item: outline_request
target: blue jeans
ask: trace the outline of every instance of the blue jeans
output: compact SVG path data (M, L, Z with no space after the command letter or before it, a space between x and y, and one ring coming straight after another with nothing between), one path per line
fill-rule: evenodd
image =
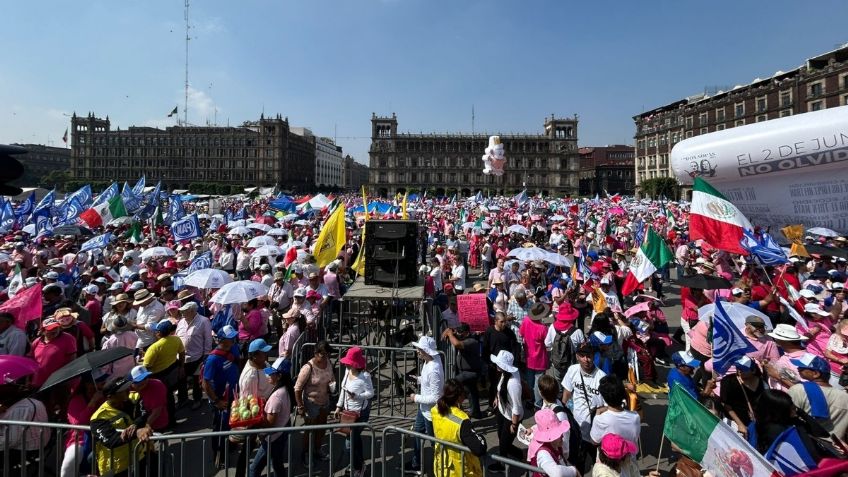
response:
M249 477L257 477L261 476L266 464L267 457L269 453L273 472L276 477L282 477L287 475L284 467L287 457L287 452L286 445L288 438L288 433L283 433L275 439L270 441L270 453L269 450L269 438L261 439L261 444L253 460L251 461L249 469Z
M534 404L541 404L542 400L538 385L540 377L545 374L545 371L527 369L525 373L525 378L527 381L528 385L532 386L533 391L534 395Z
M434 434L432 421L426 419L420 409L416 415L416 419L413 427L413 431L431 436L435 435ZM421 459L422 441L417 438L413 440L413 448L414 452L412 460L412 465L415 467L420 467Z

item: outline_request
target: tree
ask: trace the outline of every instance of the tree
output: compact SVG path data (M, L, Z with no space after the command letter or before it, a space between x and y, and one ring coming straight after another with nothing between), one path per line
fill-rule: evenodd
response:
M38 186L47 189L51 189L55 187L59 192L64 192L68 183L70 182L70 175L67 171L53 170L38 179Z
M653 198L658 199L662 197L673 200L677 200L679 195L679 185L676 179L669 177L658 177L645 180L639 184L644 195Z

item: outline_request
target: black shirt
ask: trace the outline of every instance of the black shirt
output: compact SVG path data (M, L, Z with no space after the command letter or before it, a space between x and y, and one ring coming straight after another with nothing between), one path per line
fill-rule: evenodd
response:
M720 395L722 402L734 412L746 426L751 422L750 414L745 396L747 397L750 402L752 409L756 409L757 402L760 396L765 389L764 380L760 378L758 386L754 391L746 386L743 395L742 386L736 376L731 375L724 377L721 381L721 386Z
M475 338L470 336L462 340L463 348L461 349L457 349L457 366L459 371L480 372L481 368L480 345L479 341Z
M483 341L483 359L485 363L490 363L490 355L497 355L499 351L504 350L514 353L517 343L517 339L511 328L507 327L502 331L498 331L494 326L489 326L484 334Z

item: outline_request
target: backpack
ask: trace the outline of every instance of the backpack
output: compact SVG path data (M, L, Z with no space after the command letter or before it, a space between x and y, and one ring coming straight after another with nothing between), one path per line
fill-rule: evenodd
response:
M575 419L571 410L565 406L557 405L552 409L555 414L563 412L567 415L567 418L570 425L569 440L568 444L569 448L569 455L568 460L573 464L577 463L579 465L583 450L584 443L579 423Z
M565 333L557 332L552 346L551 355L551 365L559 371L563 372L571 365L576 363L575 354L571 338L572 334L576 331L576 327L573 327Z

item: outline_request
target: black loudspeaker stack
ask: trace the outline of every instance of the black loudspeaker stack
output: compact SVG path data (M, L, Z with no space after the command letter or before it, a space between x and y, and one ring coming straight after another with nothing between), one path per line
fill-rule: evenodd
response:
M411 220L369 220L365 225L365 284L390 287L394 286L405 287L417 285L418 227L418 222Z

